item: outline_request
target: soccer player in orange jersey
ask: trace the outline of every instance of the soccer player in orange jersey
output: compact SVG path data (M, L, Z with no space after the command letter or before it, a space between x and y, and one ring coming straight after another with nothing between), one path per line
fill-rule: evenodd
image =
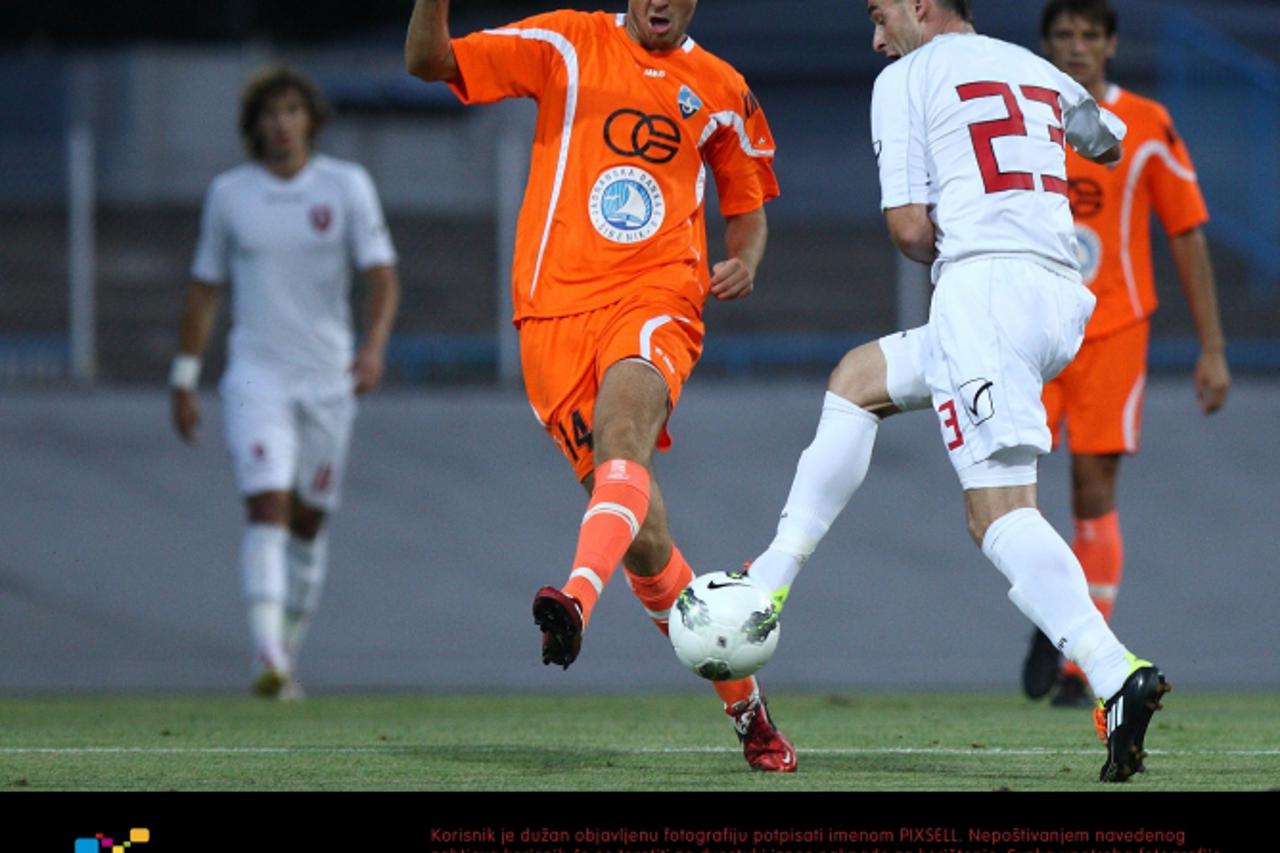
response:
M672 541L664 498L652 473L654 448L668 448L667 421L702 350L705 299L736 300L750 295L768 232L763 205L779 193L772 167L774 143L762 110L740 74L686 35L698 0L628 0L625 13L554 11L452 40L448 28L449 0L417 0L408 29L404 56L409 73L428 81L445 81L465 105L529 96L539 104L528 183L518 220L512 282L525 388L537 418L567 458L590 496L566 584L537 590L532 613L542 632L542 662L568 667L575 659L595 604L620 561L629 585L659 629L665 633L670 607L694 573ZM791 743L772 725L755 678L715 683L753 769L792 772L797 762ZM708 263L703 198L709 165L726 225L724 260Z
M1138 451L1150 317L1156 306L1149 227L1152 210L1161 220L1199 338L1200 353L1193 377L1199 406L1206 415L1216 411L1227 401L1230 379L1212 269L1202 225L1209 219L1190 158L1164 107L1107 81L1106 65L1117 49L1116 15L1106 0L1053 0L1044 7L1041 30L1044 54L1128 125L1124 160L1113 166L1099 166L1068 150L1067 169L1083 277L1098 299L1079 354L1044 390L1043 396L1055 447L1065 422L1071 457L1072 503L1076 526L1073 548L1082 563L1096 607L1109 619L1122 575L1123 548L1116 506L1117 476L1122 455ZM1064 665L1057 649L1037 630L1024 664L1023 684L1026 694L1036 699L1054 690L1052 704L1070 706L1092 703L1082 673L1071 663Z

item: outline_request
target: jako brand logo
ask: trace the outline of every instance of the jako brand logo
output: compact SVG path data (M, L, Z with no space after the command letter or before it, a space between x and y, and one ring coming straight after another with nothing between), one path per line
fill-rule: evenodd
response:
M150 830L146 828L132 828L129 832L128 840L118 841L101 833L97 833L92 837L84 837L75 839L73 853L122 853L134 845L147 843L151 841Z

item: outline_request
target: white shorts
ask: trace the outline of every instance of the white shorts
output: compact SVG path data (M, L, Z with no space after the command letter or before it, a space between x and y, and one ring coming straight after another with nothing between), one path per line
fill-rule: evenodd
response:
M984 257L944 265L931 301L929 322L924 326L879 339L887 364L887 387L896 407L907 411L930 405L939 417L943 441L964 488L1034 484L1036 456L1050 451L1050 435L1041 396L1043 384L1058 374L1077 353L1096 300L1075 272L1043 262L1009 257Z
M247 496L272 491L295 491L306 505L331 513L338 505L357 405L353 391L343 385L330 385L322 390L312 383L287 382L268 372L245 366L232 366L220 382L226 440L240 494Z

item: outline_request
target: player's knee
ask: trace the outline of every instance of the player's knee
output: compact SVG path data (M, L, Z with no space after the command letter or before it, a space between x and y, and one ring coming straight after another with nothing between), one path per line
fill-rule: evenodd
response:
M264 524L278 526L284 526L290 522L289 506L290 502L287 492L272 492L260 493L248 496L245 501L247 521L253 524Z
M597 463L611 459L627 459L649 468L652 457L652 450L656 443L660 427L653 429L636 419L619 417L597 425L594 452Z
M847 352L833 370L829 379L828 390L865 409L871 410L886 402L884 359L876 342L870 342Z
M1116 481L1118 470L1118 457L1101 457L1089 457L1087 463L1078 458L1073 460L1072 473L1072 494L1073 512L1079 518L1097 518L1107 514L1116 508Z
M289 525L291 534L296 537L307 541L314 540L319 534L325 521L326 515L324 511L295 501Z
M1080 519L1090 519L1099 518L1111 512L1116 506L1115 498L1113 491L1096 488L1073 489L1073 514Z
M1003 485L978 485L982 478L995 478L1008 477L1019 479L1033 478L1034 467L1027 471L1027 464L1006 464L998 457L1023 459L1028 451L1019 448L1011 452L1003 452L994 459L981 463L982 468L966 469L961 479L965 486L965 504L967 528L972 540L981 548L988 530L996 521L1008 514L1021 509L1036 509L1035 484Z

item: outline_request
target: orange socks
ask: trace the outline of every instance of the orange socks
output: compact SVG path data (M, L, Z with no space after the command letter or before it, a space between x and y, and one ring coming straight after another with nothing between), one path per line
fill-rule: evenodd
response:
M694 573L677 547L673 545L671 557L667 564L656 576L644 577L636 575L627 570L626 575L629 586L645 608L647 614L661 632L667 636L670 612L679 594L694 578Z
M1076 519L1076 533L1072 548L1082 565L1089 588L1091 600L1109 623L1123 572L1123 542L1118 517L1118 511L1113 511L1096 519ZM1068 674L1079 674L1079 670L1069 661L1063 669Z
M663 634L667 636L670 612L679 594L694 578L694 573L679 550L673 545L671 559L657 575L650 577L642 577L627 571L626 578L633 592L640 601L654 624ZM753 696L757 688L754 676L737 680L712 682L727 711L740 701L747 700Z
M749 676L745 678L731 681L717 681L711 682L724 705L726 713L731 713L737 703L751 699L757 693L757 684L754 676Z
M1095 519L1076 520L1076 532L1073 549L1083 566L1091 597L1104 618L1109 621L1123 572L1123 544L1117 510Z
M585 628L600 594L623 556L639 532L647 514L650 494L650 479L648 471L638 463L623 459L612 459L601 464L594 472L594 487L581 526L571 576L561 591L574 597L580 604Z

